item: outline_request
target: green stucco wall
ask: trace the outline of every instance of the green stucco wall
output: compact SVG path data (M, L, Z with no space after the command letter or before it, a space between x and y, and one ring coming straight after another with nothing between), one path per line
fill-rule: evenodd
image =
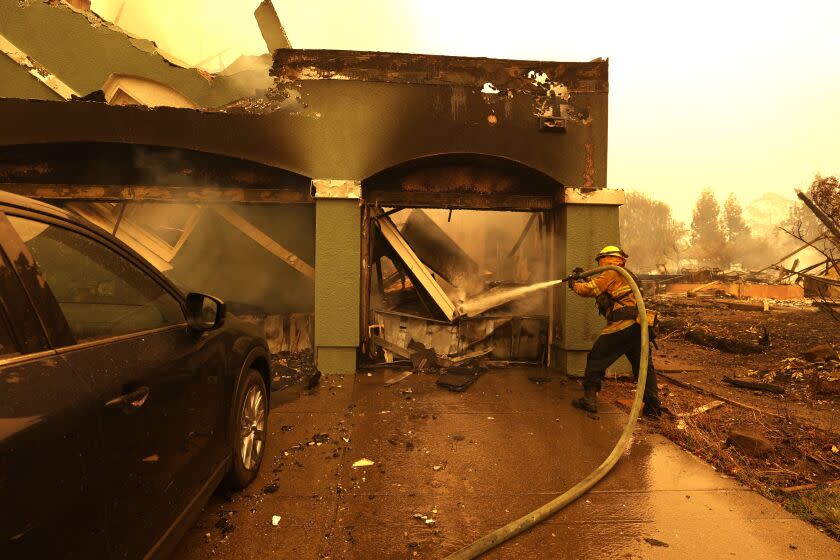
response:
M315 264L316 272L315 287L315 338L317 366L323 374L355 372L357 349L359 342L360 284L360 257L361 233L359 200L351 199L316 199Z
M62 98L32 75L24 68L6 56L0 55L0 98L19 98L61 101Z
M555 214L555 259L559 277L565 277L576 267L588 269L595 267L594 257L604 245L619 244L618 206L579 204L570 204L559 207ZM604 325L604 320L598 315L593 299L579 297L564 286L558 290L556 301L556 318L554 339L552 343L552 366L570 375L582 375L585 367L586 356Z

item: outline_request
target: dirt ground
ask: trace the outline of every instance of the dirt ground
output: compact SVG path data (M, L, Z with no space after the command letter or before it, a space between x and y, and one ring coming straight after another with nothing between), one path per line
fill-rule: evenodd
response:
M648 302L671 324L658 339L659 349L654 352L654 366L663 373L660 382L663 403L673 414L648 427L768 497L779 501L789 510L840 539L840 418L836 417L840 407L840 361L808 358L802 354L817 345L838 346L840 323L828 313L800 303L774 304L770 311L733 309L744 301L671 296L659 297ZM697 340L708 342L705 337L692 337L689 331L709 333L713 343L719 339L744 345L744 354L698 344ZM628 380L606 385L601 396L605 401L625 398L632 386ZM769 385L777 393L734 387L723 378ZM758 447L739 441L732 430L758 439ZM703 412L692 412L717 400L715 407Z

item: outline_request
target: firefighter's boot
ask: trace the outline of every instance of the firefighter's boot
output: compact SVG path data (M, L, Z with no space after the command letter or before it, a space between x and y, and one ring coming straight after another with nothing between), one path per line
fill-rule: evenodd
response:
M572 401L573 406L588 412L595 413L597 412L597 391L594 389L586 388L582 397Z

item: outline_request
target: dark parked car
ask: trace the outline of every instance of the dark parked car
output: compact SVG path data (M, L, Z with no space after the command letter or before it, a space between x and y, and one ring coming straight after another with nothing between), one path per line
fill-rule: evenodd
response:
M264 337L253 326L226 315L224 302L205 294L183 294L159 272L120 241L95 226L47 204L0 191L0 453L0 558L136 558L166 555L223 478L237 486L246 486L255 476L263 456L268 413L269 353Z

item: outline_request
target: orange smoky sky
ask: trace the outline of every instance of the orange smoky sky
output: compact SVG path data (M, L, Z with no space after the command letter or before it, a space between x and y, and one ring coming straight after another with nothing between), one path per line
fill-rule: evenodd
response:
M793 188L808 185L815 174L840 174L840 32L840 1L773 2L769 1L645 2L575 2L523 0L513 2L358 0L353 1L275 0L274 5L294 47L408 52L577 62L602 57L610 59L609 187L641 191L671 204L678 218L688 220L699 191L708 186L722 199L733 191L745 206L766 192L793 198ZM131 32L155 40L162 49L187 62L215 71L241 54L257 54L267 51L252 14L260 0L93 0L93 10Z

